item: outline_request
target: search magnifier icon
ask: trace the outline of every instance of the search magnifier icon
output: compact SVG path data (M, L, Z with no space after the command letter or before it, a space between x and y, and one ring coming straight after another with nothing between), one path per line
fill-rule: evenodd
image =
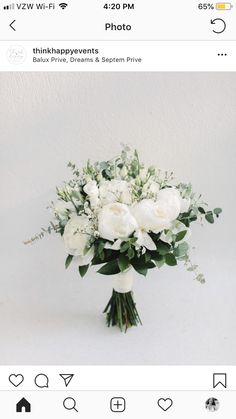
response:
M63 405L66 410L75 410L77 413L78 411L76 408L76 403L75 399L71 397L67 397L63 402Z

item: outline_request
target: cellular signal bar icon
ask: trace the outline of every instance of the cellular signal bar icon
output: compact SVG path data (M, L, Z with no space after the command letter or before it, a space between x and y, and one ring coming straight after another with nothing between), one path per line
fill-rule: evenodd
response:
M9 4L11 5L7 5L2 8L5 10L10 10L14 9L14 4Z

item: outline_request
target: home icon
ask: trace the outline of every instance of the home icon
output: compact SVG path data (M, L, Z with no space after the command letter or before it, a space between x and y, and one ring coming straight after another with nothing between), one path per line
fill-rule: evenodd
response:
M16 412L31 412L31 404L24 398L23 398L17 403L16 408Z

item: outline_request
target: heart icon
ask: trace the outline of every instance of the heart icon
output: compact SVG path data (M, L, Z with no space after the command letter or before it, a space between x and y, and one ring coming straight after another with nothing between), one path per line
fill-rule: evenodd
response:
M11 374L9 377L9 379L10 383L14 385L16 387L17 387L23 383L24 379L23 375L21 374Z
M167 411L173 404L173 403L172 399L168 398L164 399L165 398L160 398L157 403L160 408L164 411Z

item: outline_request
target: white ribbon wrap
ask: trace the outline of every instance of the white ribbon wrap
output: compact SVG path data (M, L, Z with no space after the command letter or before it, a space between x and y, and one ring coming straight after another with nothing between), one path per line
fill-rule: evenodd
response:
M134 269L130 268L125 271L118 274L114 275L113 282L113 288L116 292L121 293L127 293L131 291L132 291L133 283L133 270Z

